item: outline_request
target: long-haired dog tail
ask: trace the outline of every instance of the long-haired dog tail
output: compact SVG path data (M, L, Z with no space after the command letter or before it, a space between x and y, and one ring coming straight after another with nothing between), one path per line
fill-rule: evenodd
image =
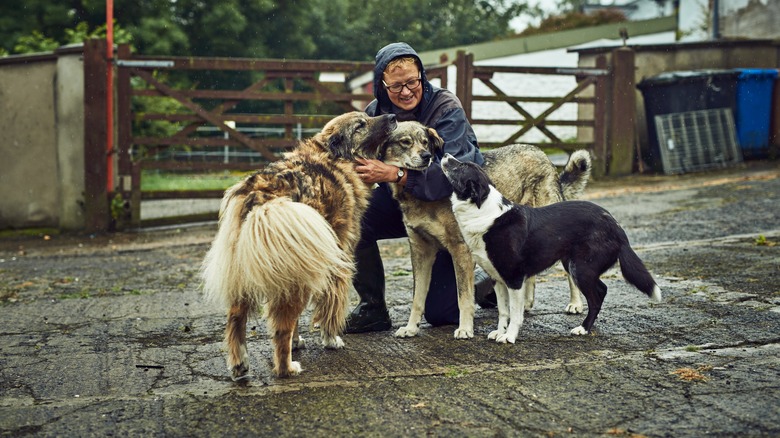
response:
M564 199L567 200L577 199L583 192L590 178L592 167L592 162L589 151L582 149L576 151L571 154L559 178Z
M627 243L621 249L618 256L621 271L624 278L631 284L650 297L653 302L662 302L662 294L660 289L651 275L639 257Z
M225 206L220 223L219 233L206 257L203 270L204 290L207 298L229 305L241 302L250 303L255 310L267 300L291 300L290 294L300 290L302 283L309 289L313 300L330 309L336 315L345 314L349 294L334 294L333 290L344 289L343 281L348 281L354 271L354 264L351 257L340 248L334 231L324 217L311 207L283 196L253 207L245 214L245 204L237 200Z

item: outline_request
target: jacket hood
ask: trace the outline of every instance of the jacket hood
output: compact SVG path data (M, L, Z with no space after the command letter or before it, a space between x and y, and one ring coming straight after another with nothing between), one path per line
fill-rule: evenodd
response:
M375 59L374 76L374 95L378 101L379 107L382 113L392 112L392 104L385 88L382 82L384 72L388 64L395 58L411 56L415 58L421 75L423 90L423 102L430 101L431 86L427 79L426 72L419 56L415 50L409 45L403 42L399 42L389 44L378 51ZM423 106L421 103L418 108Z

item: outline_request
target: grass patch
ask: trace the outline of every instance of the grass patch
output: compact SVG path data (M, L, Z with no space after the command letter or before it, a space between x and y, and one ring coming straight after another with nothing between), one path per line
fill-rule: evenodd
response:
M768 240L764 235L759 235L758 237L754 239L754 244L757 246L767 246L772 247L776 245L776 242Z
M540 146L540 148L545 154L549 156L552 155L565 154L569 154L565 150L557 148Z
M468 371L461 369L458 368L454 366L447 366L444 375L446 377L451 378L464 376L468 374Z
M147 169L142 172L141 183L141 191L166 191L189 190L224 190L237 182L251 172L233 172L229 171L200 173L164 172L152 169Z
M692 295L700 293L707 295L709 297L711 297L711 295L708 291L708 286L706 285L701 285L693 288L688 291L688 295Z
M67 293L62 294L58 297L61 299L86 299L90 298L90 295L88 291L79 291L81 292Z
M390 276L395 277L408 276L412 274L407 270L396 270L390 274Z

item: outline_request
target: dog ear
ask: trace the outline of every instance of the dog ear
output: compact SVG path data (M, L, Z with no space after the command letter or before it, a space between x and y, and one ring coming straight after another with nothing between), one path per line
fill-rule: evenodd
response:
M427 128L427 132L429 143L429 147L432 152L440 151L443 146L444 141L438 134L436 130L432 128Z
M487 198L490 192L490 186L486 184L479 184L479 190L478 188L479 198L478 205L481 206L481 205Z
M354 154L356 157L381 159L388 146L388 141L385 140L374 135L372 135L360 144Z
M479 209L490 194L490 184L488 179L485 174L481 172L468 180L467 183L469 190L471 200Z
M331 135L328 139L328 144L331 154L336 158L343 158L349 160L353 160L354 158L352 152L349 148L345 137L342 133L336 132Z
M477 208L481 208L482 203L484 198L481 193L480 185L477 180L472 179L466 180L467 192L469 195L470 200Z

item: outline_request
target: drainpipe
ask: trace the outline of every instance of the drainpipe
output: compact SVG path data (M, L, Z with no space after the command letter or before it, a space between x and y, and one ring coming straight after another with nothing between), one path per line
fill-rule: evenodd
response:
M713 27L712 32L712 36L713 40L720 40L719 23L719 0L712 0L712 25Z

